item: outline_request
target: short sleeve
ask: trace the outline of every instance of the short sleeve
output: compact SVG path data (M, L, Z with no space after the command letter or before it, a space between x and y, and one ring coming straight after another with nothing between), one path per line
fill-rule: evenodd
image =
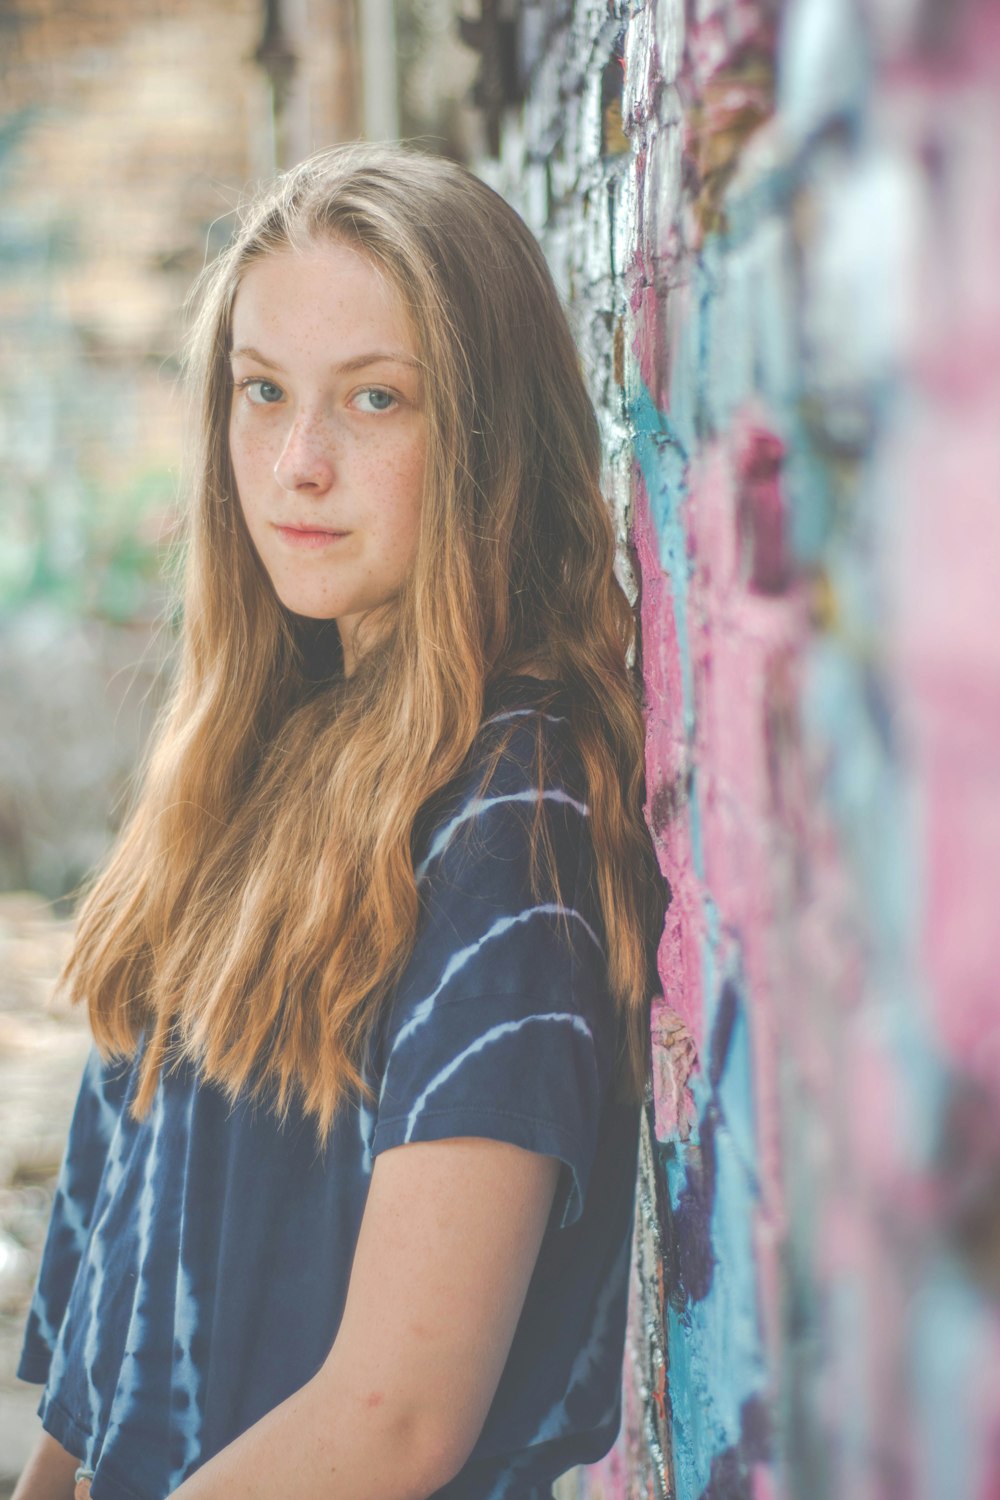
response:
M120 1060L105 1064L96 1047L92 1047L84 1068L55 1193L37 1280L28 1316L17 1374L24 1381L44 1383L85 1245L110 1144L117 1126L127 1085L129 1064Z
M416 867L423 914L412 958L396 990L391 1013L372 1150L453 1136L484 1136L557 1157L563 1164L552 1219L563 1228L580 1219L596 1151L599 1121L613 1062L614 1023L607 978L604 934L594 893L588 807L581 791L582 776L560 732L561 719L535 714L518 726L484 790L481 763L475 763L428 832ZM532 828L540 800L555 873L531 888ZM541 732L544 774L539 785L535 732Z

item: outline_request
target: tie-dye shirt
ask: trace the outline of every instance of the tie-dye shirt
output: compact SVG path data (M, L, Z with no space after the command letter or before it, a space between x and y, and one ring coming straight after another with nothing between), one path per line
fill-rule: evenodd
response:
M513 679L493 702L464 773L433 805L414 836L421 914L416 943L365 1069L378 1101L345 1108L321 1154L311 1118L292 1114L283 1126L259 1104L228 1102L188 1064L161 1079L149 1116L138 1124L125 1111L137 1060L105 1064L92 1050L76 1104L18 1371L22 1379L46 1384L38 1410L46 1430L93 1472L92 1500L162 1500L191 1472L316 1374L337 1334L374 1157L403 1143L459 1136L491 1137L561 1159L556 1197L505 1369L476 1446L458 1476L436 1493L448 1500L519 1500L550 1495L555 1476L607 1453L620 1429L622 1366L640 1107L621 1103L609 1085L619 1034L609 993L582 772L568 729L565 700L531 679ZM540 795L555 857L559 888L532 890L527 851ZM512 736L485 789L480 784L501 736ZM541 784L535 755L538 729L544 754Z

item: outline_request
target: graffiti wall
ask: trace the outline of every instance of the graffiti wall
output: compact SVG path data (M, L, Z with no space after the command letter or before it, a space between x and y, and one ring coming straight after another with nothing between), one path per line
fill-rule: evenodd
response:
M560 1494L718 1500L996 1500L1000 1495L1000 951L994 910L1000 846L1000 170L1000 10L989 0L655 0L642 3L523 4L519 32L525 105L505 115L498 162L481 168L522 209L542 239L570 309L600 414L626 575L641 610L648 723L648 816L673 897L659 957L663 992L653 1009L655 1076L643 1140L622 1433L608 1459L561 1482Z

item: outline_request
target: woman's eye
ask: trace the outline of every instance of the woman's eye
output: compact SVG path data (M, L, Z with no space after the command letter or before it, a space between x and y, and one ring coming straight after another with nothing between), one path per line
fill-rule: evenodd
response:
M240 388L246 391L248 399L253 404L274 404L280 401L284 394L283 389L274 383L262 378L252 378L240 382Z
M371 412L382 412L388 410L395 402L395 397L387 390L380 388L368 388L358 393L354 401L360 404L360 410Z

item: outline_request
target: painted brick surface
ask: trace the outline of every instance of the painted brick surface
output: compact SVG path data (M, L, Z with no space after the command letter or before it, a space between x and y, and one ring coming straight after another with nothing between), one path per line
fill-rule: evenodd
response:
M654 1088L644 1131L622 1433L608 1459L561 1481L560 1495L774 1500L998 1500L1000 1489L1000 951L994 912L1000 838L1000 279L995 272L1000 233L1000 10L989 0L655 0L642 3L522 4L527 103L505 125L500 163L482 169L523 210L542 239L569 306L602 423L625 574L641 607L648 720L648 814L673 897L659 958L664 996L654 1004Z

